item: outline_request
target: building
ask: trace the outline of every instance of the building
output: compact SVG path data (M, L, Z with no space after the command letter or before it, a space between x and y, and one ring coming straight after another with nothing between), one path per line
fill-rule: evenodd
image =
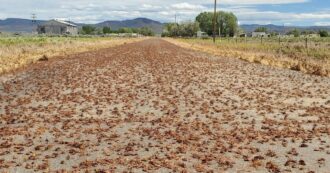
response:
M78 33L78 26L68 22L57 20L51 20L49 21L44 23L38 26L37 30L38 32L38 34L55 35L66 35L64 34L73 35L77 35Z
M197 37L200 38L207 38L208 36L206 32L198 31L197 33Z
M268 34L265 32L252 32L252 37L270 37L270 34Z

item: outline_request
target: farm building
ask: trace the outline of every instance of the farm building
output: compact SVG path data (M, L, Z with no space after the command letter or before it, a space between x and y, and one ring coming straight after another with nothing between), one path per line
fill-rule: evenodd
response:
M77 25L75 25L71 23L63 21L57 20L51 20L49 21L44 23L38 26L37 30L38 32L38 34L57 35L65 35L63 34L77 35L78 33L78 29Z
M198 31L197 33L197 37L200 38L204 38L208 37L207 33L206 32Z
M270 37L270 35L264 32L252 32L252 37Z

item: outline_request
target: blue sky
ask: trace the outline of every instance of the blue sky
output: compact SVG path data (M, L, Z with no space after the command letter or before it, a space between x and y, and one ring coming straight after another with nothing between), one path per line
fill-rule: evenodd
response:
M176 13L179 21L194 20L196 15L203 11L212 11L213 0L122 0L121 1L115 0L9 0L0 0L0 19L11 18L15 17L20 18L30 18L32 13L36 13L39 19L63 19L78 22L91 23L95 23L107 20L116 20L131 19L139 17L145 17L163 22L172 22ZM237 15L240 24L261 24L294 25L306 26L309 25L325 25L330 26L330 0L219 0L218 8L225 11L230 11Z

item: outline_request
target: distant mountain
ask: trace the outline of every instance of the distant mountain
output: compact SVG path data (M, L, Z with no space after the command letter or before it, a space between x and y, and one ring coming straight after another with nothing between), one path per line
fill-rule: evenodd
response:
M148 27L152 29L155 33L160 33L162 32L163 24L157 21L145 18L136 18L138 19L119 21L107 21L99 23L93 25L97 27L109 26L114 30L116 30L123 27L135 28ZM0 33L1 31L8 32L21 32L25 33L32 32L33 28L35 30L38 24L40 24L47 21L43 20L38 20L34 25L31 20L28 19L10 18L4 20L0 20ZM88 24L78 23L74 23L80 27Z
M32 23L32 20L27 19L11 18L7 18L9 19L1 20L0 21L0 33L1 31L10 32L32 32L32 30L35 30L38 24L40 24L45 21L39 20L37 20L36 23Z
M115 20L100 22L102 23L93 24L94 26L99 27L110 26L114 30L124 27L135 28L148 27L152 29L156 33L161 33L163 29L163 23L149 19L145 18L136 18L136 19L120 21ZM34 25L30 19L9 18L4 20L0 20L0 32L18 32L29 33L36 29L37 25L47 21L43 20L38 20ZM303 30L317 31L321 30L326 30L330 31L330 26L308 26L304 27L294 26L289 26L267 25L250 24L246 25L241 25L241 27L244 31L248 33L253 32L256 28L261 27L267 27L270 32L274 32L285 33L295 28ZM80 27L88 24L80 23L74 23Z
M285 26L271 25L273 24L265 25L251 24L248 24L244 25L240 25L240 26L246 33L250 33L254 31L258 28L260 27L264 27L268 28L268 31L271 32L285 33L291 30L296 28L297 29L303 30L314 31L325 30L330 31L330 26Z
M131 28L135 28L148 27L152 29L155 33L162 33L163 28L163 24L161 23L160 22L145 18L137 18L132 20L116 21L107 21L96 24L96 26L100 27L109 26L114 30L125 27Z

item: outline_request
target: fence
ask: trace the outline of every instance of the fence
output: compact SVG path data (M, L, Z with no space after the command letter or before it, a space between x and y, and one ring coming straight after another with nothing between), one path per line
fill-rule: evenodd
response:
M306 49L313 48L329 48L330 50L330 38L305 38L301 37L295 38L275 37L260 37L256 38L252 37L243 37L233 38L228 37L224 38L218 38L221 42L237 44L255 44L266 45L264 46L270 45L274 46L274 45L290 47L301 47Z

